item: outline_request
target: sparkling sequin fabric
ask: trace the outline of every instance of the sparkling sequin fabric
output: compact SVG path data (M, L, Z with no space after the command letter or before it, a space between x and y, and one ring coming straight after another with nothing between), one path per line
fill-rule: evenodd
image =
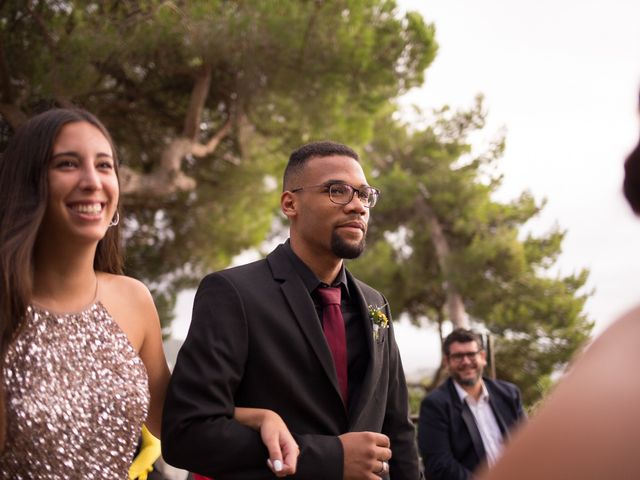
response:
M86 310L72 314L54 314L38 307L29 307L26 325L8 352L4 376L7 399L7 445L0 459L0 479L126 479L149 403L148 379L144 365L125 335L99 301Z

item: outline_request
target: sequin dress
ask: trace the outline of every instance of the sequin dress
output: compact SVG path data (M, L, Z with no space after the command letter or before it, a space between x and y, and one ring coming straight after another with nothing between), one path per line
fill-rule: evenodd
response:
M98 300L83 312L70 314L55 314L39 307L30 306L24 327L8 351L4 374L7 403L7 444L0 458L0 479L125 479L149 405L148 377L144 365L125 335Z

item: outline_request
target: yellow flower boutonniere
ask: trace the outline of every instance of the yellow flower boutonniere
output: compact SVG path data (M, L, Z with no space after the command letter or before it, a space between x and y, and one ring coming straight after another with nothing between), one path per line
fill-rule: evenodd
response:
M383 311L383 309L387 304L379 307L371 305L368 306L369 318L372 323L373 329L373 337L376 342L380 342L382 337L381 330L389 328L389 320Z

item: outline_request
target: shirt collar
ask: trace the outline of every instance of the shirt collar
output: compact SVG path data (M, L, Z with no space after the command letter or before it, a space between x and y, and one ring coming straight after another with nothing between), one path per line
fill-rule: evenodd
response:
M480 401L488 402L489 398L489 393L486 387L485 383L481 378L482 387L482 391L480 397L477 402L475 400L467 391L454 380L453 381L456 391L461 401L464 402L468 399L466 398L469 397L469 400L475 403L482 402Z
M320 281L310 268L297 256L291 247L289 238L283 246L284 250L291 261L294 269L301 279L309 293L311 293L319 287L327 285ZM335 287L342 287L342 292L347 294L349 294L345 267L344 268L344 262L339 272L334 281L330 286Z

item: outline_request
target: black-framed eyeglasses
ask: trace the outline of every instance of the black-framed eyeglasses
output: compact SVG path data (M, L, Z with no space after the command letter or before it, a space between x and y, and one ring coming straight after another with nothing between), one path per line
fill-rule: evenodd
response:
M359 199L366 208L373 208L376 204L380 194L380 191L376 188L368 186L357 188L345 183L331 183L329 184L323 184L301 187L290 190L292 194L305 189L323 187L327 193L328 192L330 200L334 203L340 205L347 205L352 201L355 194L357 194Z
M476 350L478 351L468 352L458 352L450 354L447 356L454 362L458 362L456 363L462 362L462 361L465 357L469 360L472 361L476 359L476 356L483 350Z

